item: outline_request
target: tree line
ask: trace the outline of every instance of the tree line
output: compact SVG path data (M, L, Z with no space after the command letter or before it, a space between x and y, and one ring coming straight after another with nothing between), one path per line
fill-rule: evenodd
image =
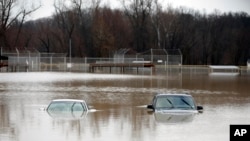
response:
M6 20L7 18L4 5L1 1L9 1L7 0L0 0L1 11L0 44L4 49L9 50L17 48L21 49L28 48L35 48L41 52L52 53L66 53L75 57L110 57L116 51L123 48L129 48L132 52L137 53L143 52L150 49L181 49L183 56L183 64L204 65L212 64L213 65L245 65L250 56L250 18L248 14L244 12L228 13L222 13L216 10L211 14L202 13L191 9L183 8L173 8L170 6L166 8L162 8L161 4L156 0L126 0L121 1L122 9L113 9L107 6L100 6L101 0L92 0L89 7L85 7L84 0L71 0L71 6L65 5L61 0L55 0L55 12L53 16L32 21L25 21L24 17L35 9L28 11L21 11L20 17L13 20Z

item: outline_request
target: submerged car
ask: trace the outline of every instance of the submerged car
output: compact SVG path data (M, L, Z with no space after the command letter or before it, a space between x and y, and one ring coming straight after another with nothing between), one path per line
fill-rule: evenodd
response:
M188 94L156 94L153 99L152 104L147 106L148 109L152 109L155 112L170 113L168 112L174 113L183 112L196 113L204 111L202 106L196 106L196 105L192 96Z
M56 118L79 118L84 117L89 110L90 110L85 101L84 100L68 99L58 99L51 101L46 110L51 117Z

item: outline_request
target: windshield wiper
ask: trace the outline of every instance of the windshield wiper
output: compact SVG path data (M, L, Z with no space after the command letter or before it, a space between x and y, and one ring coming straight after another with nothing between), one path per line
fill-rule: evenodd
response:
M190 103L189 103L185 100L182 98L181 97L182 102L183 102L187 105L192 109L194 108L192 107L194 106L190 105Z
M166 99L171 105L173 109L174 107L174 106L172 102L171 103L171 99L170 101L167 97Z

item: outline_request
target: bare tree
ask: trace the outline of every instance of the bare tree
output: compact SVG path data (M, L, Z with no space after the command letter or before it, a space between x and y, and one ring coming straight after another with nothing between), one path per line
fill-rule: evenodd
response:
M153 0L130 0L128 3L128 0L123 0L123 4L125 11L125 13L129 19L133 28L134 34L134 45L137 51L139 51L139 52L144 50L148 47L148 43L149 39L148 40L149 34L147 27L149 22L149 19L152 8L152 4Z
M111 32L113 28L112 26L113 24L110 16L111 14L109 10L104 8L105 9L100 9L97 11L93 20L92 30L92 34L93 46L95 50L95 56L104 57L109 57L110 53L114 51L114 45L115 39L113 33Z
M67 48L67 40L68 42L69 47L68 54L71 59L72 51L72 36L75 26L75 16L76 16L70 8L64 2L64 0L56 0L54 4L56 15L55 13L55 18L57 22L58 26L62 31L64 35L64 39L61 40L65 41L65 46L62 48L65 49Z
M21 7L21 2L24 2L20 0L0 0L0 46L8 47L8 48L12 46L17 46L17 42L18 42L21 31L23 24L25 21L26 17L38 9L40 6L29 8L22 6ZM7 31L14 26L17 26L18 28L15 39L15 41L9 41L8 38ZM13 36L12 34L11 36Z
M158 48L161 48L161 36L160 29L161 23L160 18L161 10L161 6L158 2L158 0L154 0L153 5L153 7L151 15L152 24L154 29L156 33L156 43Z

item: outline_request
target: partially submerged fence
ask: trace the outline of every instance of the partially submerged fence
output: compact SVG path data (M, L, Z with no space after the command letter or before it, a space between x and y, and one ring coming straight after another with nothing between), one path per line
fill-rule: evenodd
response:
M94 72L92 69L92 72L98 73L136 73L141 74L145 73L141 70L147 70L147 68L144 68L143 61L145 61L141 58L127 58L120 60L120 58L87 58L89 57L81 58L70 58L66 57L66 54L40 54L36 56L20 54L6 54L4 55L8 55L8 64L4 67L1 68L1 71L14 72L41 72L45 71L58 72L91 72L91 64L96 64L94 68ZM113 64L105 68L104 66L106 66L102 64ZM123 66L125 67L120 67L121 64L125 65ZM141 62L140 64L137 62ZM122 72L121 71L122 68Z
M24 51L22 52L18 50L16 50L16 53L5 53L1 52L2 57L3 56L6 56L8 58L7 61L6 71L12 71L16 72L23 71L27 71L31 69L31 70L35 71L39 70L39 66L40 60L39 61L40 55L40 53L35 51L31 52L32 51Z
M119 54L111 58L70 58L64 53L41 53L35 50L33 51L28 50L22 51L17 50L12 52L4 52L1 48L0 61L0 72L40 72L44 71L59 72L79 72L110 73L120 73L143 74L150 74L154 71L158 74L165 74L178 75L182 73L186 73L197 74L204 73L208 74L211 69L207 66L182 66L182 56L180 50L174 50L174 52L158 50L150 50L151 55L147 53L134 55L125 55L126 50L122 52L122 56ZM244 66L246 67L240 67L239 70L241 75L250 74L250 67ZM161 51L164 54L160 54Z

